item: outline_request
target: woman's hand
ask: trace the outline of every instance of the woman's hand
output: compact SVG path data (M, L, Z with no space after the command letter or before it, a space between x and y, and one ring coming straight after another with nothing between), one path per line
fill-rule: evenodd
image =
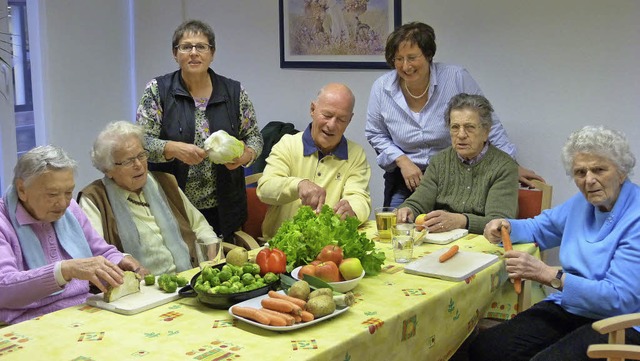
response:
M396 219L397 223L410 223L414 222L414 216L412 210L408 207L405 207L398 209L396 215Z
M505 219L494 219L489 222L485 227L483 236L492 244L497 244L502 241L501 230L502 227L506 227L508 233L510 233L510 223Z
M256 159L255 151L251 148L245 145L243 154L239 157L234 159L231 163L226 163L225 166L227 169L232 170L249 163Z
M103 292L107 291L106 283L114 287L119 286L123 281L123 271L116 265L106 259L102 256L95 257L65 260L61 262L61 272L63 277L67 282L73 279L88 280Z
M447 231L459 228L465 228L466 222L466 217L462 214L456 213L452 213L440 210L438 210L427 213L426 220L424 224L429 230L430 233L438 233Z
M136 273L142 277L150 273L147 269L138 262L134 257L130 255L126 255L118 265L121 270L127 271L131 271Z
M529 187L534 188L536 187L529 181L532 180L538 180L542 182L546 182L542 177L538 175L532 170L519 166L518 168L519 182Z
M510 279L518 278L536 281L545 284L549 284L551 278L555 277L557 270L553 267L547 265L539 259L526 252L512 250L504 253L506 270Z
M172 141L168 141L165 146L164 151L164 157L169 160L176 158L188 165L195 165L200 163L208 156L205 150L193 144L186 143L182 142Z
M413 193L420 183L423 173L418 166L416 166L405 154L396 159L396 163L400 169L407 188Z

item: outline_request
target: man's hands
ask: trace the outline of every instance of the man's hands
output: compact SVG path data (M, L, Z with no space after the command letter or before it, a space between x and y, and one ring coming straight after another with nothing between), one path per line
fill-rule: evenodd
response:
M310 206L316 213L320 212L326 200L326 191L325 189L310 181L305 179L298 183L298 192L302 205ZM356 216L349 202L342 198L333 208L334 212L343 220L348 216Z
M298 192L302 205L307 205L314 209L316 213L320 212L325 202L326 196L326 190L314 183L309 180L305 179L298 183Z
M356 215L352 208L347 200L343 199L342 198L333 208L334 211L343 221L347 216L356 217Z
M67 281L74 279L87 280L96 286L103 292L107 291L105 283L115 287L123 283L123 271L116 265L101 256L95 257L65 260L61 262L61 271L63 278Z

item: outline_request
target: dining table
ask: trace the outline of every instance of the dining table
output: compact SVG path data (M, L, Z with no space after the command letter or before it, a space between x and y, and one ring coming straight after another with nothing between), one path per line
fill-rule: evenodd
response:
M472 332L482 317L509 319L517 313L517 297L505 271L502 247L489 243L482 235L470 234L448 245L420 244L414 248L413 259L418 258L454 244L459 246L461 252L480 252L500 256L499 261L461 281L451 281L405 273L403 264L395 262L390 244L377 239L375 221L368 221L359 228L387 255L380 274L365 276L353 290L356 303L337 316L300 328L283 331L264 329L235 318L225 309L213 309L199 302L197 298L182 297L137 314L125 315L85 304L70 307L24 322L0 328L0 360L58 360L81 361L118 360L270 360L339 360L343 361L370 360L448 360ZM539 257L539 249L534 243L514 245L514 249L527 252ZM532 298L536 301L544 297L540 288L534 288ZM189 279L200 270L191 269L180 274ZM249 255L255 255L258 250L252 250Z

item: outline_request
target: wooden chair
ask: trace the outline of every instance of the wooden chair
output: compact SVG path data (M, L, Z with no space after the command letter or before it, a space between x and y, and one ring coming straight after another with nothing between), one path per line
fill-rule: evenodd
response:
M546 183L536 180L531 180L536 189L520 188L518 196L518 210L517 219L521 219L532 218L540 214L542 211L551 207L551 202L553 187ZM532 305L531 297L532 287L531 282L526 282L522 281L522 290L518 297L518 313L527 309Z
M591 358L605 358L609 361L640 360L640 346L636 345L625 345L625 329L640 325L640 313L632 313L608 318L594 322L592 328L602 334L608 334L609 339L607 344L593 344L588 347L587 356Z
M541 213L542 211L551 207L551 202L553 187L550 185L537 180L531 180L535 187L535 189L524 188L520 188L518 196L518 212L516 218L521 219L531 218Z
M234 244L223 242L223 249L225 254L230 250L238 246L246 248L248 250L261 247L264 243L261 227L269 206L261 202L257 196L255 187L246 187L247 199L247 209L248 213L247 218L241 229L234 232ZM247 186L257 183L263 173L255 173L245 177L245 182Z

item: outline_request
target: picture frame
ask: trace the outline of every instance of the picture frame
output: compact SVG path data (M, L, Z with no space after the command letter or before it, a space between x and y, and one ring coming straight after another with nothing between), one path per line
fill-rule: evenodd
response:
M355 69L390 69L385 59L384 52L387 37L393 30L401 25L401 0L279 0L280 68Z

